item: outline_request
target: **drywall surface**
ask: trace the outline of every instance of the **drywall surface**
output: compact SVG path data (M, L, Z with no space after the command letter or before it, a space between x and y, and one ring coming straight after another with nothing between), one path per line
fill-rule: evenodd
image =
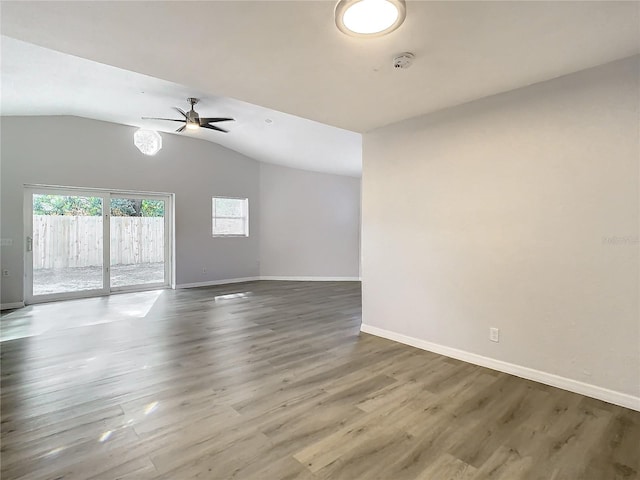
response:
M638 56L385 127L363 135L362 225L363 329L369 328L548 373L633 397L640 397L639 228L639 60ZM500 328L500 343L489 341L489 327Z
M260 272L263 277L304 277L357 279L359 275L360 257L360 179L351 177L311 172L268 164L260 163L260 202L261 206L260 229Z
M1 236L13 240L13 246L2 246L2 269L10 270L10 275L2 280L2 304L21 302L23 298L23 188L25 184L38 184L175 193L175 223L176 279L178 285L236 278L255 277L259 272L259 162L212 143L163 133L163 148L156 156L143 156L133 144L133 127L73 117L3 117L1 127ZM211 232L211 198L216 195L250 198L250 238L213 238Z

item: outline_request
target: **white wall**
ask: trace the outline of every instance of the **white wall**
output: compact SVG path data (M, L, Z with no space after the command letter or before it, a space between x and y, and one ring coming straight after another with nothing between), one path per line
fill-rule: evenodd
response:
M360 243L360 178L310 172L263 163L260 166L260 201L261 207L260 228L261 237L260 248L261 275L268 277L337 277L354 279L359 277Z
M640 409L639 220L639 58L635 57L389 126L363 136L363 329L559 385ZM500 344L488 341L489 326L501 328ZM602 239L621 237L611 244Z
M154 157L143 156L133 144L133 127L73 117L3 117L1 127L1 235L14 241L12 247L2 247L2 268L10 270L11 276L2 279L2 304L23 301L23 185L28 183L164 192L175 193L177 285L225 279L259 276L259 162L210 142L168 134L163 134L163 149ZM250 205L250 238L214 239L211 234L211 199L212 195L248 197ZM201 273L205 266L207 274Z

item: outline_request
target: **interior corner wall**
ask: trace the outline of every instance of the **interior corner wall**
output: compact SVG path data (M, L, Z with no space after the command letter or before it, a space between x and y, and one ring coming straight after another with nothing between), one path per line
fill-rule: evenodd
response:
M262 211L260 222L260 248L261 276L269 278L340 279L351 280L358 279L360 266L360 178L320 173L261 163L260 168L260 200Z
M639 60L637 56L381 128L363 136L363 330L479 359L556 380L626 400L640 408L639 203ZM500 328L500 343L489 341L489 327Z
M259 163L254 160L210 142L173 134L163 134L163 148L154 156L143 156L133 144L134 127L74 117L3 117L1 124L1 238L13 240L13 245L1 247L2 269L8 269L11 276L2 278L2 304L23 302L23 184L40 184L175 193L175 231L176 277L177 285L259 276L259 228L260 224L259 187ZM213 238L211 232L211 198L216 195L249 198L251 236L247 238Z

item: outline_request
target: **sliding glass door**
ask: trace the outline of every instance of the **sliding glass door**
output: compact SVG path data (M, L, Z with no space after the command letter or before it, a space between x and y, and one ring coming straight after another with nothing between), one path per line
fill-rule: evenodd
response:
M87 193L42 191L31 194L32 217L32 233L29 237L27 246L32 254L32 295L37 297L62 296L78 292L105 293L105 257L103 237L104 225L103 215L104 211L105 197Z
M168 269L166 260L168 257L166 237L167 228L165 224L168 218L165 214L167 207L165 198L155 196L125 195L127 196L112 195L110 199L110 208L111 212L110 223L110 282L112 289L122 289L135 286L161 286L167 282Z
M51 187L30 187L25 189L26 270L25 281L25 298L28 303L108 294L109 292L167 287L171 285L170 212L170 196L164 195L110 192L99 190L82 190Z

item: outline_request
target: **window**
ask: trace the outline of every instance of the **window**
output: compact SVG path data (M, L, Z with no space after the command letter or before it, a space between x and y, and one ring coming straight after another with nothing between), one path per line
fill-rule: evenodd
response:
M213 197L212 202L212 232L213 236L248 236L248 198L237 198Z

